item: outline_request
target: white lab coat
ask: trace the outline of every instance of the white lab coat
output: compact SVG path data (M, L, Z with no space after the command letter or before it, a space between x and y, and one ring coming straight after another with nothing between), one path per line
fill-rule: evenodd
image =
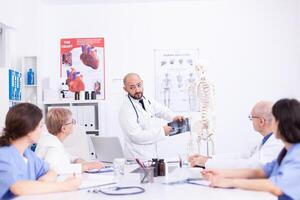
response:
M60 174L81 173L82 171L82 165L78 163L72 163L78 158L69 154L65 149L61 141L55 136L51 134L44 132L43 133L37 144L37 146L35 151L38 156L43 159L50 165L50 169L54 170L57 174L62 175Z
M127 158L139 158L146 159L153 158L157 157L157 143L158 141L166 138L165 133L163 127L167 122L163 120L172 121L175 115L167 108L150 98L144 98L144 103L146 110L146 112L142 107L140 103L136 100L126 95L122 106L120 110L119 117L120 124L124 134L124 153ZM132 101L133 105L130 103L129 97ZM135 108L137 112L137 115L134 109Z
M240 155L226 154L228 155L223 154L214 156L205 163L205 167L208 168L220 168L224 169L245 168L259 168L263 166L263 165L276 159L283 147L283 145L282 141L275 138L274 134L272 134L268 139L262 146L261 143L254 148L253 149L249 154Z

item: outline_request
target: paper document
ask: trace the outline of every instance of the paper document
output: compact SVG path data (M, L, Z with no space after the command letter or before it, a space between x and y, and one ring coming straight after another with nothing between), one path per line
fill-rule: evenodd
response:
M170 173L167 180L165 180L165 182L166 184L176 182L184 181L188 179L191 180L191 179L196 180L204 180L201 178L203 178L201 174L202 169L198 168L176 168L175 170Z
M114 170L114 168L112 167L108 167L106 166L105 168L97 169L86 170L85 173L100 173L113 172Z
M80 184L79 189L84 189L92 187L102 186L106 185L115 184L114 177L114 176L105 175L99 174L84 174L82 179L81 186Z

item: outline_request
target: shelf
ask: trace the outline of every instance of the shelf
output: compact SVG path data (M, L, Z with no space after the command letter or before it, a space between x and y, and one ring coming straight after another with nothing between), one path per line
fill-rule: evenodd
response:
M65 100L55 101L44 101L43 103L44 105L55 104L85 104L94 103L98 103L101 101L97 100L79 100L67 99L63 99Z
M24 101L20 100L9 100L9 102L15 102L20 103Z

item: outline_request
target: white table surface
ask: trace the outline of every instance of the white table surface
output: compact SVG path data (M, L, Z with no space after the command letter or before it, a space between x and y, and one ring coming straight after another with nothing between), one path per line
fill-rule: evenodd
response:
M120 186L139 186L143 187L146 191L142 194L122 196L115 196L105 195L101 193L94 193L88 192L88 189L71 192L67 192L55 193L39 195L21 196L14 199L21 200L35 200L39 199L68 200L97 200L95 199L104 200L116 199L129 200L154 200L158 199L169 200L200 200L204 199L211 200L277 200L277 198L271 194L266 192L259 192L236 189L229 189L213 188L202 186L188 184L166 185L162 183L167 179L173 179L172 174L168 176L164 177L154 177L154 183L140 184L140 178L138 173L130 173L132 170L137 168L137 165L130 165L126 167L126 172ZM189 170L187 169L176 169L176 175L179 170ZM113 175L113 173L104 173L109 174ZM187 171L184 171L185 175L186 175Z

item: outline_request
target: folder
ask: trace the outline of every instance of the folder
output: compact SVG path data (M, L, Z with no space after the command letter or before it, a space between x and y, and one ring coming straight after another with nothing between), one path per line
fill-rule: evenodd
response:
M73 106L76 107L77 116L77 120L78 124L84 127L86 132L86 128L84 120L84 106Z
M83 106L82 108L84 109L83 114L84 112L84 125L88 131L95 130L95 107L93 106Z

